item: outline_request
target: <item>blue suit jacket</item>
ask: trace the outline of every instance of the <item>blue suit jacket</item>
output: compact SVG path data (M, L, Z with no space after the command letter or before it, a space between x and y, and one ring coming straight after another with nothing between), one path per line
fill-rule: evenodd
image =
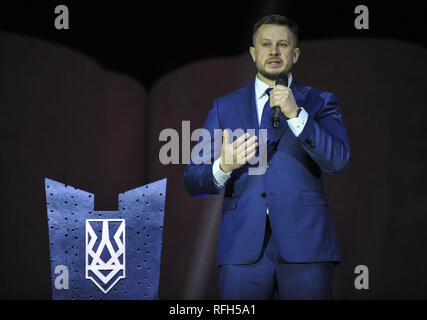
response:
M269 137L268 152L268 168L263 175L248 175L249 163L233 171L231 177L226 183L217 250L217 264L246 264L254 262L259 256L263 245L266 220L266 211L268 206L273 237L277 244L282 258L290 262L314 262L327 261L340 262L340 257L336 241L333 224L325 195L321 171L330 175L338 173L344 169L349 162L350 150L346 132L336 98L334 94L317 90L292 81L291 88L297 105L303 108L310 114L303 130L297 138L288 126L286 119L282 113L279 127L268 132ZM204 126L214 138L214 129L258 129L254 82L223 97L215 99ZM187 192L193 196L220 193L214 182L212 170L213 160L221 156L219 150L210 157L211 163L195 164L191 162L186 168L184 175L184 184Z

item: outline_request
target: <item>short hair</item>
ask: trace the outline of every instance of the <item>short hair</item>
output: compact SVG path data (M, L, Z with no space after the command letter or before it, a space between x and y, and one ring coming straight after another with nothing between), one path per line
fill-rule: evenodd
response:
M252 38L253 44L254 46L255 44L255 37L258 30L262 25L269 24L277 25L286 26L292 31L294 40L295 47L298 47L298 41L299 29L297 24L292 20L286 17L281 15L274 14L272 15L268 15L263 17L256 22L253 28Z

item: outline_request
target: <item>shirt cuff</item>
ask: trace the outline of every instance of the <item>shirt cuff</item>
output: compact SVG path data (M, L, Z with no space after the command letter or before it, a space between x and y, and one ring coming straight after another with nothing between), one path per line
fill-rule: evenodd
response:
M305 110L305 109L301 107L301 110L298 116L299 117L292 118L287 120L289 127L296 137L302 132L304 128L308 118L308 114Z
M217 187L221 187L224 186L225 182L231 177L231 172L227 173L223 172L220 168L219 164L221 160L221 157L214 161L212 168L214 179L214 181Z

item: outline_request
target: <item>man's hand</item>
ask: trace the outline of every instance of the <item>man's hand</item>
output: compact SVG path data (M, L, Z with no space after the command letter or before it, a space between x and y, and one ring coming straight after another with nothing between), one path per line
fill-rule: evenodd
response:
M281 85L277 85L274 89L271 90L270 95L270 107L278 106L281 108L281 112L288 118L293 118L297 116L297 112L299 108L295 100L291 89Z
M257 136L253 136L252 138L248 139L250 135L247 133L238 138L234 142L230 143L230 134L228 130L224 130L223 141L221 155L220 168L222 171L227 173L239 168L245 164L256 155L256 148L258 145L257 141Z

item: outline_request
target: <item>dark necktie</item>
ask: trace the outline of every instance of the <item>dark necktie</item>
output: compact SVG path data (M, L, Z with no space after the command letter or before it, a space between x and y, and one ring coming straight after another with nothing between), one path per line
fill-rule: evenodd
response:
M268 99L264 106L262 114L261 121L259 128L262 129L267 129L267 142L273 131L271 130L274 130L272 124L272 108L270 108L270 99L269 95L272 88L267 88L265 92L268 96Z

